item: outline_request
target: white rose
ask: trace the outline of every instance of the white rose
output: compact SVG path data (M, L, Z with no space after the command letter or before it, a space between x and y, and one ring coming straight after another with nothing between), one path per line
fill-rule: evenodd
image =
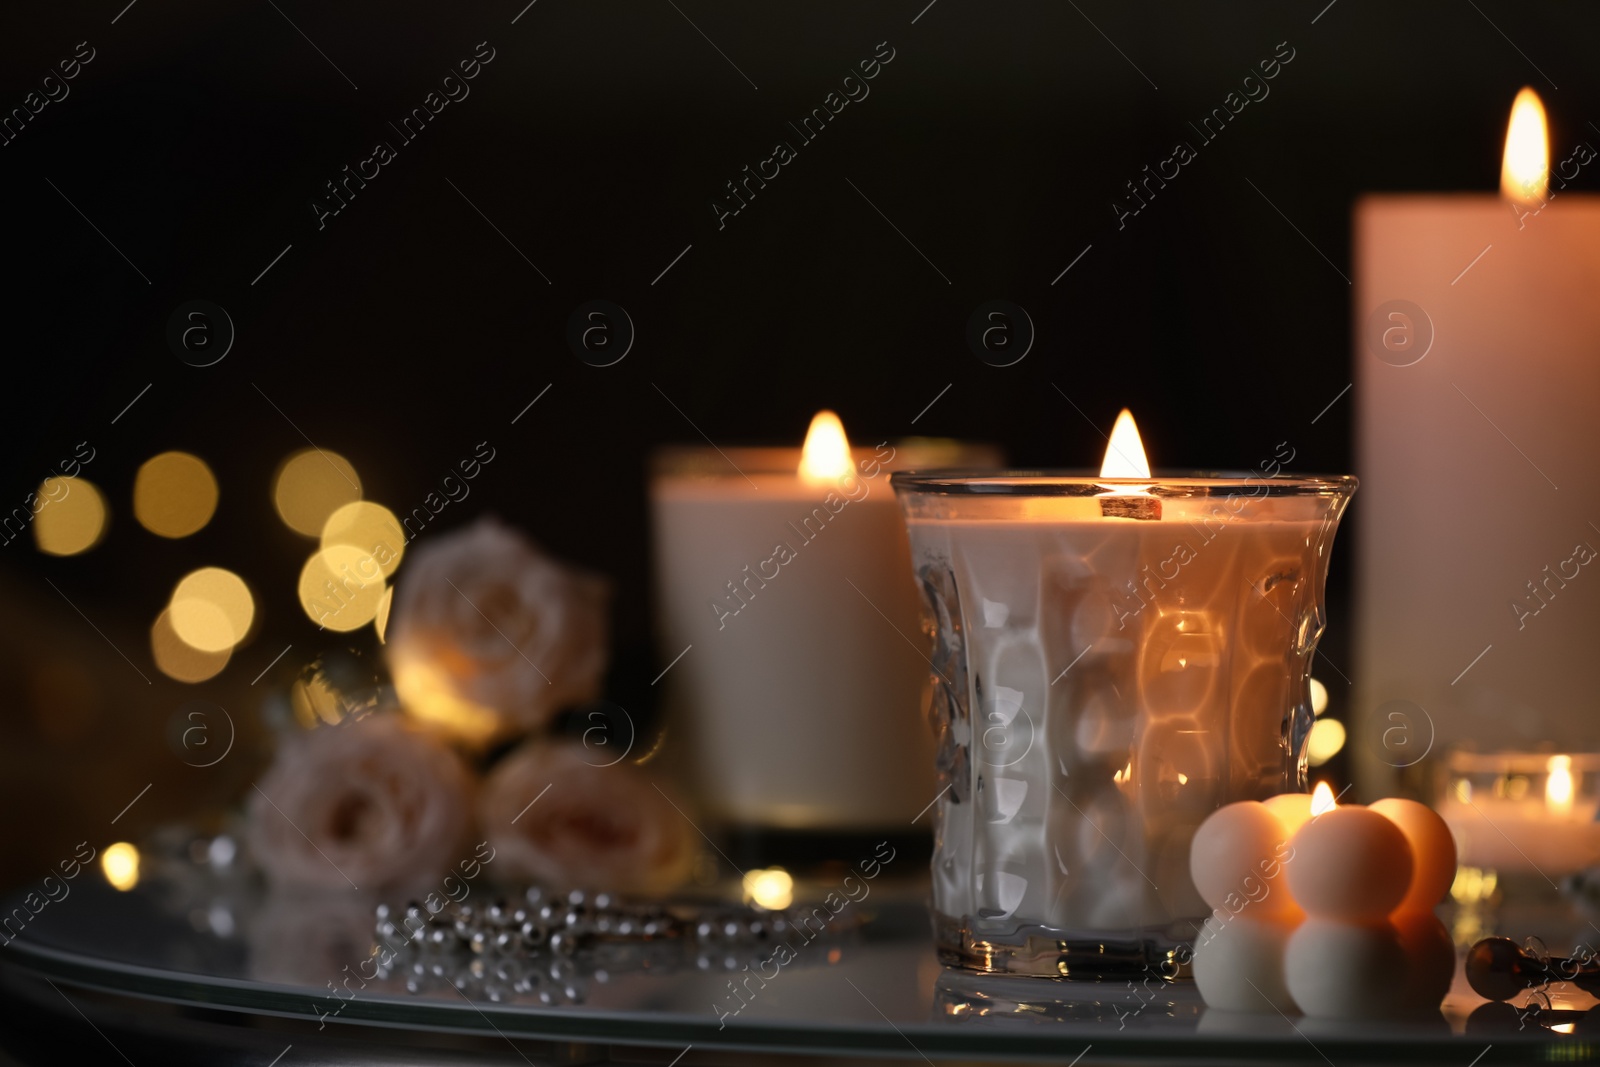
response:
M528 878L555 889L580 888L638 894L661 893L686 879L693 858L690 823L642 769L625 762L603 767L590 764L584 746L565 742L530 742L507 756L493 769L481 796L480 819L503 872Z
M559 709L597 698L608 659L607 637L610 588L606 579L563 565L540 551L517 531L487 517L462 530L437 537L412 552L396 590L386 649L398 698L409 713L462 740L481 745L501 736L542 728Z
M350 889L352 885L366 893L433 883L454 862L472 824L471 778L457 755L398 715L380 713L295 735L285 742L268 772L249 794L249 842L254 858L274 887Z

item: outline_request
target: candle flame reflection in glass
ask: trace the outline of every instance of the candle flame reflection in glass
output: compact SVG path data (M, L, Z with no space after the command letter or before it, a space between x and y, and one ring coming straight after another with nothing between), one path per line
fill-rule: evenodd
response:
M1545 200L1548 186L1548 142L1545 112L1539 96L1530 88L1525 87L1518 94L1512 106L1505 143L1501 180L1501 194L1514 203L1525 205Z
M853 471L853 461L848 440L839 417L829 409L818 412L812 419L805 439L798 471L800 478L807 483L819 485L833 483Z
M1311 805L1311 812L1314 817L1319 816L1333 810L1337 807L1336 799L1329 785L1325 780L1317 783L1313 793Z
M1574 799L1574 785L1571 772L1572 758L1566 755L1558 755L1550 758L1547 766L1548 774L1546 782L1545 796L1547 809L1554 814L1565 815L1571 812Z

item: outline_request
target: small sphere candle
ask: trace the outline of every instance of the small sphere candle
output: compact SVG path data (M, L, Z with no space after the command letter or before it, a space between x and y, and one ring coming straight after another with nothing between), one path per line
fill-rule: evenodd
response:
M1359 923L1312 917L1297 928L1289 938L1284 964L1286 985L1295 1002L1306 1015L1328 1019L1357 1019L1399 1014L1407 1007L1399 987L1410 972L1396 929L1386 921Z
M1313 795L1308 793L1286 793L1273 796L1262 802L1266 808L1274 814L1285 827L1286 835L1291 837L1307 822L1313 817ZM1327 806L1332 807L1331 790L1329 792Z
M1379 813L1393 822L1405 836L1411 847L1415 865L1409 890L1397 910L1404 912L1431 912L1444 896L1454 879L1456 870L1456 849L1453 835L1444 820L1430 808L1416 801L1397 798L1385 798L1370 804L1367 810Z
M1397 913L1391 920L1397 931L1400 944L1408 963L1408 976L1404 991L1405 1006L1425 1011L1436 1011L1450 988L1455 973L1456 959L1455 948L1448 929L1431 910Z
M1195 832L1190 848L1190 874L1201 897L1213 909L1233 915L1244 914L1263 921L1299 919L1300 911L1282 881L1289 831L1267 806L1257 801L1243 801L1225 805L1207 818Z
M1288 943L1294 927L1288 923L1255 921L1248 919L1227 920L1214 917L1208 919L1197 936L1192 971L1197 990L1210 1008L1228 1011L1251 1012L1291 1012L1296 1009L1285 978L1285 957Z
M1314 817L1295 834L1290 843L1292 855L1285 864L1288 885L1300 907L1310 916L1355 923L1384 921L1406 896L1411 886L1414 867L1412 848L1401 828L1384 815L1363 807L1343 806Z

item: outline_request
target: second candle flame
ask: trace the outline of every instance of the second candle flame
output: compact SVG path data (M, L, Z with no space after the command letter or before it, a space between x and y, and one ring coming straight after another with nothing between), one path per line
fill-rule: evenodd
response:
M830 410L821 410L812 418L803 447L798 472L803 482L816 485L833 483L853 470L853 460L848 440L839 417Z

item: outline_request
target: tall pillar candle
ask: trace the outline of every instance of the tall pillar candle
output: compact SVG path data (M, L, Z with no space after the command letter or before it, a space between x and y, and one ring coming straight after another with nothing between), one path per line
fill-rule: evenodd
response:
M1548 169L1539 159L1519 162L1519 145L1543 149L1543 130L1526 134L1537 101L1520 96L1509 145L1502 193L1373 195L1360 200L1354 214L1355 387L1360 477L1355 709L1367 743L1353 747L1364 787L1378 793L1394 770L1466 738L1487 749L1527 747L1529 740L1559 737L1566 746L1600 748L1600 719L1590 714L1593 648L1600 642L1600 570L1590 565L1600 548L1600 467L1592 459L1600 449L1600 300L1600 197L1570 191L1565 185L1596 166L1595 137L1582 134L1558 140Z

